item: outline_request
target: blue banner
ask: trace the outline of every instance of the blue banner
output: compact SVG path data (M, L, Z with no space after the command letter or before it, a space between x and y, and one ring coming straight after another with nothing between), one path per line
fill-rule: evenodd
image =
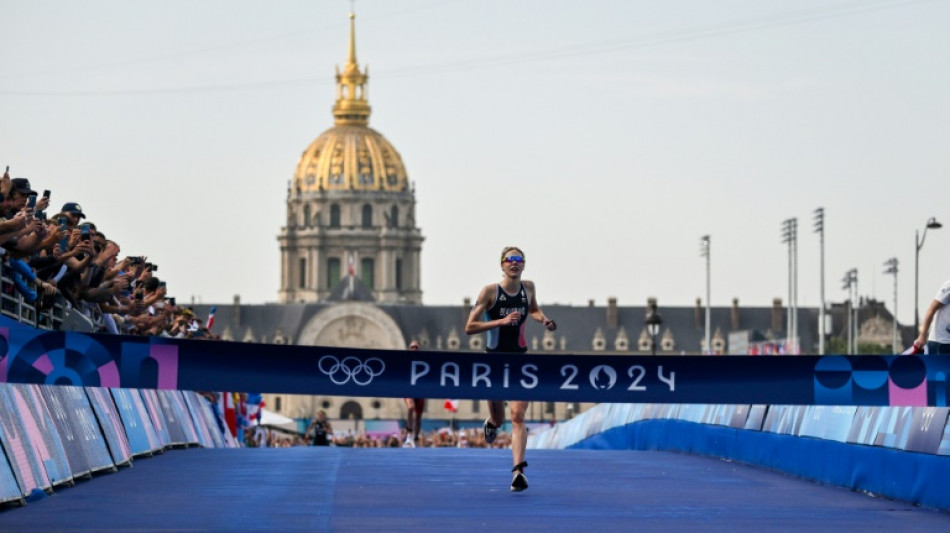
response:
M947 406L950 356L642 356L574 354L494 354L470 352L389 351L310 346L294 346L42 331L4 319L0 324L0 382L158 389L255 391L275 393L388 397L423 397L625 403L689 404L696 403L741 404Z

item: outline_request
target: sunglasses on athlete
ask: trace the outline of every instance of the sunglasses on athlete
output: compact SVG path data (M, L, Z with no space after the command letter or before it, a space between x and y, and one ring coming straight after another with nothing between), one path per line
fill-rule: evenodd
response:
M518 263L523 263L525 259L521 256L513 255L514 256L510 256L503 259L503 262Z

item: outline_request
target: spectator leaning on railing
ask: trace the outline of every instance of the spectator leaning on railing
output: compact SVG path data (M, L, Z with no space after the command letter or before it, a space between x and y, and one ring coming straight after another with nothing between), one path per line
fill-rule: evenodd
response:
M168 297L165 283L153 274L158 268L143 257L126 257L119 260L120 244L111 240L94 224L89 222L81 204L71 201L65 203L56 215L49 217L45 215L50 204L50 190L38 196L28 179L9 177L9 166L0 180L0 253L6 275L14 280L13 286L24 302L44 311L59 301L89 318L99 331L128 334L169 336L179 338L215 338L190 309L176 306L174 298Z

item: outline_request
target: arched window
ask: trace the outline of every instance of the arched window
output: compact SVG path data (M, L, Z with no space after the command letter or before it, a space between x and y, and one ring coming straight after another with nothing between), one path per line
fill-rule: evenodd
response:
M395 228L399 226L399 210L397 205L393 205L390 212L390 226Z
M359 420L363 419L363 414L362 407L358 402L350 400L345 402L340 409L340 414L339 418L346 420Z
M307 270L307 262L306 258L299 258L299 274L298 272L299 279L299 288L306 288Z
M362 228L368 228L372 227L372 206L368 204L364 204L362 208Z
M336 228L341 227L341 210L339 204L333 204L330 208L330 226Z
M310 205L305 205L304 210L303 227L310 227L311 223L311 210Z

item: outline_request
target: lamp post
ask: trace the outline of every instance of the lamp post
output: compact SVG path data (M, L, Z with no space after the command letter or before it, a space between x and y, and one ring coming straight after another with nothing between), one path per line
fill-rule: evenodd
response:
M791 353L797 353L797 241L797 218L790 218L782 222L782 242L788 244L789 264L789 303L788 307L789 311L787 325L787 350Z
M919 254L924 242L927 229L938 229L942 227L942 224L936 221L935 217L930 217L926 224L922 234L915 230L915 280L914 303L914 331L915 335L919 335L919 311L918 307L919 289Z
M824 209L820 207L814 211L814 232L819 233L820 243L820 292L821 306L819 312L819 323L818 327L819 337L819 355L825 355L825 286L824 235Z
M884 274L893 274L894 278L894 296L893 313L892 352L896 354L900 352L898 337L897 314L897 284L898 260L895 256L884 262L884 266L888 267L884 270Z
M648 334L651 336L651 352L655 357L657 344L656 339L663 322L661 314L657 310L657 305L655 301L651 301L649 307L648 313L645 320Z
M845 275L842 280L843 284L842 289L849 291L850 308L848 311L848 321L847 342L849 354L854 354L855 350L854 348L857 344L856 339L856 335L852 336L855 331L854 323L855 321L855 296L857 285L857 269L850 269Z
M711 354L710 307L710 235L705 235L701 237L701 257L706 258L706 296L705 319L705 350L707 354Z

